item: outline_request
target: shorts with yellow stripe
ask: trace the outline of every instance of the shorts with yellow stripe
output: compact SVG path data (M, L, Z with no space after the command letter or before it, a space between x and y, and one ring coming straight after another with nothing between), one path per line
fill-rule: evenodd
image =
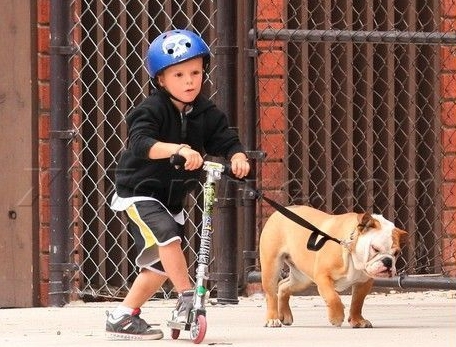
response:
M159 257L158 247L163 246L176 241L181 242L184 238L184 226L178 223L168 211L160 202L153 200L145 200L136 202L126 209L126 211L128 221L127 228L134 240L135 246L137 251L136 264L140 269L145 268L160 273L165 274L164 270Z

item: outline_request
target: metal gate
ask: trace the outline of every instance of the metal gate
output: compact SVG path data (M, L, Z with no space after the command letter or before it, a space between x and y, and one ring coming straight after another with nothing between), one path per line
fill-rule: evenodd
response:
M72 59L74 79L70 88L74 97L73 122L77 135L73 141L74 166L72 170L73 188L70 198L73 209L71 224L73 239L70 257L78 269L71 278L71 292L88 300L123 297L137 274L134 263L135 253L132 237L127 233L124 216L110 210L109 205L114 186L114 170L126 137L124 117L130 109L148 95L152 86L144 65L144 59L150 42L161 32L176 28L190 29L201 35L210 46L212 54L208 81L203 88L205 94L217 100L220 95L224 96L217 102L232 117L231 122L234 127L238 121L235 117L237 98L226 96L232 81L238 81L231 70L221 82L217 82L227 64L216 67L227 58L238 73L242 73L242 62L237 63L234 47L225 46L224 33L235 34L215 27L215 22L234 24L229 18L236 15L233 2L219 2L216 7L215 1L162 1L154 0L106 1L74 0L72 9L76 15L73 35L78 53ZM187 255L190 274L194 274L196 258L199 244L202 192L198 190L187 199L186 214L186 237L184 249ZM223 286L228 280L235 285L235 296L237 296L236 248L231 256L236 262L223 262L215 269L214 260L221 248L214 247L210 272ZM223 210L229 225L236 220L237 209L228 202ZM168 297L173 294L173 285L166 282L158 296ZM236 230L228 230L225 234L237 236ZM221 204L230 199L219 199ZM241 82L239 95L243 95ZM239 30L243 30L243 25L240 21ZM210 284L213 290L217 281ZM228 241L237 244L238 239ZM226 227L224 222L218 228ZM243 9L238 7L237 13Z
M440 1L415 2L347 1L249 1L236 4L238 22L223 28L215 26L217 15L226 10L226 1L165 1L151 0L107 1L73 0L72 7L76 17L72 33L78 52L72 59L74 78L71 87L75 107L70 112L77 135L73 141L72 189L69 202L72 207L70 258L78 266L71 279L71 293L87 298L121 298L135 277L133 246L122 216L112 212L108 206L113 187L113 172L125 138L124 114L148 94L151 86L142 62L149 42L160 32L177 27L191 28L203 36L215 54L229 54L238 78L234 81L238 96L234 110L241 115L235 121L250 150L267 152L266 159L256 165L258 188L285 204L304 203L335 213L351 210L368 210L384 214L410 233L410 241L400 261L400 272L409 275L454 275L454 264L450 267L455 256L454 217L443 219L443 214L455 210L449 203L451 198L444 189L450 169L443 165L449 149L442 146L444 114L455 114L454 100L447 104L444 64L455 52L455 34L442 33ZM243 205L229 212L242 216L233 231L238 238L236 254L254 254L262 224L271 211L268 206L244 200ZM188 242L186 248L191 274L195 262L200 216L199 191L188 198L186 213ZM215 81L221 67L213 64L205 92L217 99L218 89ZM259 268L256 259L243 259L239 255L236 265L241 275ZM224 31L236 30L236 47L223 47L217 43ZM166 284L162 292L164 298L172 295L172 285ZM255 63L254 77L249 75L249 68ZM256 96L250 95L250 88L256 89Z
M453 197L454 189L447 188L454 185L454 159L450 156L455 139L445 142L444 122L456 114L454 94L454 70L450 77L445 67L455 54L455 33L445 32L445 18L441 1L350 1L290 1L281 10L259 1L257 21L260 25L250 33L258 48L258 66L260 106L260 142L263 149L267 148L268 158L262 166L263 190L286 204L308 204L331 213L366 210L382 214L410 233L409 242L399 262L400 272L404 275L420 275L443 276L454 275L454 257L456 252ZM261 208L263 218L268 212Z

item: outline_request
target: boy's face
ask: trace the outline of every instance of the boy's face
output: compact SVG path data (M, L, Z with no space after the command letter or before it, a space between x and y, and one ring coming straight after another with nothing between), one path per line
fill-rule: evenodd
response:
M192 103L201 90L203 79L203 57L198 57L166 68L158 77L158 83L176 98L186 103ZM172 100L180 110L183 108L183 104L172 99Z

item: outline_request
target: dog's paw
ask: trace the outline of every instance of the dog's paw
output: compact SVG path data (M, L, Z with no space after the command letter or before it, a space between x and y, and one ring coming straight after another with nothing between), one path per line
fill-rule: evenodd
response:
M288 325L286 326L292 325L293 321L293 315L290 307L289 306L288 301L287 301L281 305L279 311L279 316L278 316L283 326L284 325Z
M343 311L336 314L336 313L331 312L328 318L329 318L329 322L334 326L339 327L341 327L344 321L345 316L344 315Z
M263 326L272 328L281 327L282 325L281 321L278 319L268 319L265 325Z
M337 296L331 300L324 299L327 301L328 319L329 321L332 325L337 327L341 327L345 319L344 306L340 300L341 299Z
M333 326L337 327L341 327L343 322L344 321L336 320L330 320L330 322Z
M291 315L286 315L281 319L281 323L284 325L288 325L286 326L292 325L293 321L293 316Z
M363 318L357 320L349 318L348 320L352 328L373 328L373 326L371 322L370 321Z

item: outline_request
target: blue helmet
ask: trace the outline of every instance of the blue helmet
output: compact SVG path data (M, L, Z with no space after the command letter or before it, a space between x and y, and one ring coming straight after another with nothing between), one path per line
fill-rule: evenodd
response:
M146 62L148 71L151 77L154 78L162 71L170 66L189 60L196 57L203 57L204 64L208 63L210 52L209 48L202 38L190 31L186 30L172 30L163 33L153 40L148 49Z

